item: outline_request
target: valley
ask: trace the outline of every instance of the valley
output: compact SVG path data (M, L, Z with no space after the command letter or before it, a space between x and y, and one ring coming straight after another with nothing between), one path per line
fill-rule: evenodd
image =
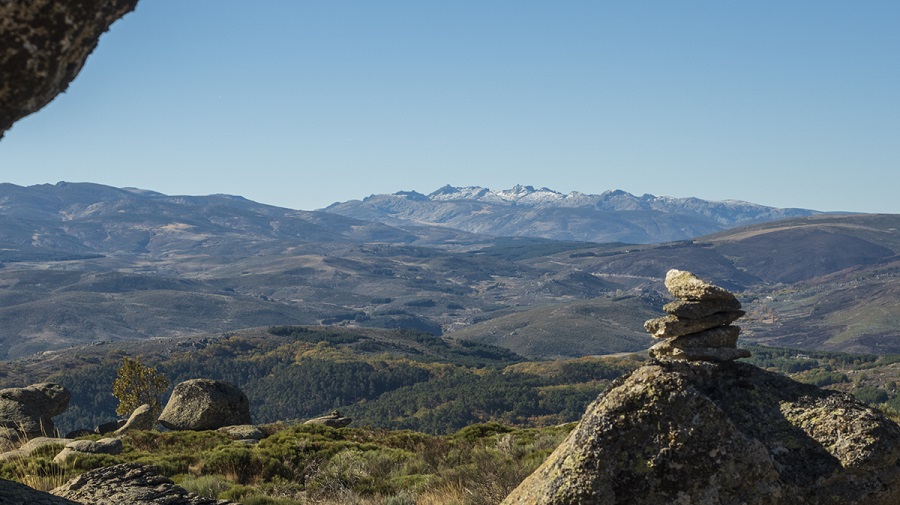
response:
M650 244L573 242L534 237L500 237L428 225L401 228L322 212L290 211L230 196L185 197L87 184L64 184L30 187L0 186L0 317L5 325L0 337L0 356L6 359L91 343L185 336L265 325L325 324L352 327L401 328L498 345L532 358L573 357L641 350L651 343L640 325L656 315L664 295L661 280L669 267L692 271L738 293L748 311L742 339L776 346L882 354L900 352L898 289L899 216L820 214L740 227L688 240Z

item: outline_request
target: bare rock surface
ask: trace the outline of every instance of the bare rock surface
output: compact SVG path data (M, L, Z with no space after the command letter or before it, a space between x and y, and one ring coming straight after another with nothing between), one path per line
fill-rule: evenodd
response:
M82 505L77 502L34 489L17 482L0 479L0 504L19 505Z
M63 463L71 458L86 454L109 454L113 455L120 454L124 448L121 440L117 438L104 438L96 441L86 440L78 440L67 443L63 450L54 457L53 461L56 463Z
M352 418L344 417L339 411L335 410L331 414L310 419L304 422L304 424L319 424L335 428L340 428L348 426L352 422Z
M721 303L732 303L736 299L733 294L722 288L702 280L698 278L690 272L673 269L668 271L664 281L665 286L674 297L681 300L690 301L701 301Z
M665 305L663 309L666 313L683 318L690 319L700 319L718 312L722 312L735 311L741 309L741 303L735 298L730 299L705 301L676 300Z
M249 411L249 401L244 393L235 386L227 382L207 379L192 379L176 385L170 398L159 418L159 422L167 428L174 430L207 430L216 429L226 426L253 424Z
M55 434L55 429L52 417L60 414L65 411L68 406L70 398L70 392L63 386L53 383L40 383L21 388L9 388L0 390L0 427L16 431L28 438Z
M108 30L112 23L134 9L138 0L90 0L68 1L42 0L3 0L0 4L0 73L3 77L0 81L0 138L18 120L40 109L68 87L69 83L78 75L88 56L95 48L101 35Z
M156 423L156 417L151 406L148 404L143 404L133 411L128 420L120 427L115 432L116 435L120 435L128 431L137 430L152 430Z
M507 504L549 505L554 504L744 504L748 505L811 504L848 504L891 505L900 503L900 428L878 411L846 395L795 382L789 378L740 362L665 361L645 366L618 380L590 406L580 424L547 460L502 503Z
M700 318L690 319L671 315L646 321L644 328L656 338L672 338L712 329L729 324L743 316L745 311L733 311L717 312Z
M151 505L225 505L233 502L213 500L195 495L176 485L168 478L157 473L153 467L134 463L127 463L98 469L87 472L71 480L65 484L53 490L52 494L81 503L95 505Z

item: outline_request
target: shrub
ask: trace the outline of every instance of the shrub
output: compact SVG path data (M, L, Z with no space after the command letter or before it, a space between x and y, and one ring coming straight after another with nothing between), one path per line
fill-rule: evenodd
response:
M417 299L419 300L414 300L404 303L405 306L414 307L420 307L425 308L434 307L438 304L432 299Z
M383 448L376 450L367 450L351 449L340 452L330 459L313 477L307 486L311 493L322 496L335 495L347 489L363 495L392 495L402 490L399 485L403 481L396 478L406 462L414 457L411 453L394 449Z
M154 368L141 364L138 358L132 359L124 357L122 366L118 369L117 377L113 383L113 395L120 401L115 413L122 415L129 415L136 409L144 404L150 405L152 411L156 417L161 410L160 396L169 388L169 381Z
M281 462L271 457L267 454L238 443L216 448L204 455L203 474L219 474L225 476L228 480L242 484L270 480L276 476L288 477L292 474Z
M485 423L481 424L475 424L462 428L451 436L451 439L458 441L462 440L472 442L498 434L511 432L512 428L495 423Z
M217 499L220 494L230 489L233 486L223 476L215 475L203 475L201 476L185 476L174 479L176 483L188 491L207 498L213 499Z

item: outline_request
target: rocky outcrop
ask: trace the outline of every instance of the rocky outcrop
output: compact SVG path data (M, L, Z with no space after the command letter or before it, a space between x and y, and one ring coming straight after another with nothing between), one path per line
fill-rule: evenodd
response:
M122 453L123 445L121 440L117 438L105 438L96 441L86 440L78 440L67 443L64 449L54 457L53 462L60 464L64 463L71 458L89 454L109 454L114 455Z
M174 430L210 430L233 425L252 424L247 396L235 386L226 382L207 379L192 379L176 385L170 398L158 420L165 427Z
M43 447L52 445L63 446L73 441L67 438L35 437L17 449L11 450L0 454L0 462L12 461L18 459L30 457L33 452Z
M900 503L900 428L879 412L844 394L819 389L744 363L669 360L645 366L620 379L590 406L582 421L557 450L502 503L509 505L592 504L744 504L748 505L811 504L849 504L886 505Z
M339 411L336 410L328 415L323 416L307 420L303 424L318 424L328 426L334 428L341 428L347 426L352 422L352 418L342 416Z
M64 412L68 406L70 398L70 392L61 385L53 383L40 383L21 388L11 388L0 390L0 427L5 428L6 436L11 436L10 429L28 438L55 434L55 428L51 418Z
M152 430L156 422L156 417L151 406L148 404L143 404L133 411L128 420L120 427L115 432L116 435L121 435L128 431L137 430Z
M702 280L690 273L674 269L667 272L664 285L677 300L662 307L670 315L646 321L644 327L654 337L663 341L650 348L649 355L657 359L694 360L721 362L750 356L749 351L735 348L741 328L730 324L745 314L740 303L734 295L726 290Z
M53 505L82 505L76 502L44 492L36 490L32 488L16 482L0 479L0 504Z
M95 48L101 35L108 30L111 24L135 8L138 0L81 0L76 2L48 0L5 0L0 3L0 73L3 77L0 81L0 138L18 120L38 110L66 89L79 72L88 56Z
M94 470L84 473L52 491L55 495L86 504L97 505L151 505L226 505L232 502L214 500L197 496L176 485L169 479L161 475L151 467L134 463L129 463Z
M631 504L738 505L851 504L884 505L900 503L900 428L881 413L845 394L806 385L733 359L750 354L734 347L740 329L729 324L744 314L735 296L686 272L670 270L664 284L677 300L663 307L669 316L648 321L644 326L654 337L666 339L649 350L656 361L614 382L589 408L578 426L551 456L502 503L509 505Z

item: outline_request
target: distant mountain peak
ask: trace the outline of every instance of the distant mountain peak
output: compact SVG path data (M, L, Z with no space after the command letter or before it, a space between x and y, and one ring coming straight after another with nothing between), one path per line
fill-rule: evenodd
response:
M536 206L540 206L548 204L552 205L570 198L583 195L576 192L567 195L545 187L535 189L534 186L518 184L509 189L501 190L494 190L478 186L457 187L446 185L429 194L428 198L433 201L443 201L466 200Z
M683 198L645 194L637 196L620 189L606 191L598 195L573 191L567 194L545 187L517 184L510 189L496 190L479 186L454 186L447 184L426 195L413 191L402 191L392 194L371 195L365 199L332 204L325 211L352 217L397 226L415 224L438 225L468 232L501 236L526 236L565 240L644 243L686 239L720 231L735 226L815 214L818 212L802 209L779 209L736 200L710 201L692 197Z

